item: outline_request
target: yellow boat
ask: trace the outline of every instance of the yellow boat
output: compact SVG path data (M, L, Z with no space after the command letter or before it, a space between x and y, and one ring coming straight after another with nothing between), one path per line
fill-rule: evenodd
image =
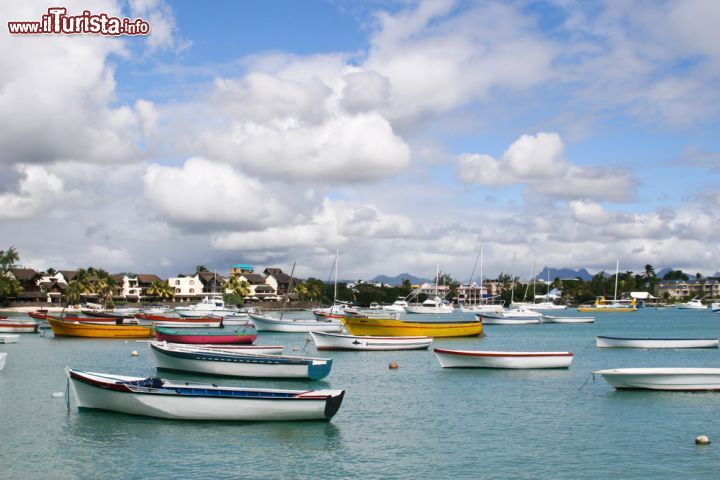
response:
M89 337L90 338L146 338L151 337L152 332L151 328L137 325L96 324L75 322L66 321L58 318L48 317L47 320L50 325L55 336Z
M395 319L356 317L344 317L342 320L351 335L384 336L416 336L439 337L454 337L477 336L482 334L482 321L473 321L451 322L444 321L432 322L414 322Z
M597 297L593 305L580 306L576 309L580 312L599 312L616 313L633 312L637 310L636 299L626 300L619 300L607 301L604 296Z

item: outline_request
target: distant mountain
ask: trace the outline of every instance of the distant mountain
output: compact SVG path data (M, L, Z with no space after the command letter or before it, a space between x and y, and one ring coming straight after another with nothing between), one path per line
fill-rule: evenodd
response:
M592 275L584 268L577 270L566 268L552 268L546 267L534 278L545 282L549 278L551 282L556 278L560 278L561 280L581 278L582 280L587 281L592 279Z
M402 285L403 280L408 279L411 284L421 284L427 282L432 282L428 279L414 276L408 273L401 273L401 274L391 277L384 275L377 275L370 281L374 282L383 283L389 285Z
M656 277L660 279L662 279L665 275L673 270L672 268L664 268L659 271L656 271Z

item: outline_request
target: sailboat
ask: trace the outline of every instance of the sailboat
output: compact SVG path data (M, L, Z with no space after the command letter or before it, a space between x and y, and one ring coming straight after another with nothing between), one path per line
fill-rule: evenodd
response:
M448 314L453 313L454 309L452 305L443 300L439 296L438 288L439 278L439 264L436 271L435 298L429 298L419 305L418 304L410 305L404 307L406 313L413 314Z
M288 318L284 316L286 303L292 287L292 281L294 277L295 264L293 264L290 277L291 277L289 288L285 296L279 318L257 312L250 312L249 315L256 327L258 331L266 331L300 333L316 331L338 333L342 330L342 323L335 320L327 319L320 320L312 319L298 319Z
M336 255L333 268L334 270L334 284L333 303L330 307L314 309L313 313L318 320L336 319L342 319L346 311L344 311L348 304L344 302L338 301L337 296L338 275L339 261L339 250L336 250Z
M527 309L536 311L555 310L566 310L568 306L556 304L550 300L550 293L543 295L536 295L535 290L535 278L533 278L533 295L534 301L524 303L520 306ZM547 284L550 285L549 277L550 273L549 267L547 270ZM544 301L537 302L538 299L542 299Z
M613 301L609 301L603 296L597 297L593 305L581 305L576 309L580 312L619 312L617 313L633 312L637 310L636 299L633 298L629 300L618 300L617 295L619 271L619 259L616 263L615 288Z
M540 319L542 315L538 312L525 308L511 306L516 305L514 301L514 294L515 278L513 275L511 289L511 300L510 302L511 308L505 308L499 311L493 312L476 313L476 318L483 321L485 324L504 325L536 324L540 323ZM515 262L515 255L513 258L513 266Z
M471 304L463 303L460 307L461 312L466 313L482 313L503 311L503 300L496 301L497 296L485 296L483 285L483 247L481 246L479 257L480 263L480 298L478 303ZM472 280L474 273L475 267L474 267L468 283L468 287L473 286Z

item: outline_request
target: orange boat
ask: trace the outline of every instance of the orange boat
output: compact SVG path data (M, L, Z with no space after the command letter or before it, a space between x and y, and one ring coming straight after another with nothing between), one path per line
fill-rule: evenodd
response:
M152 336L152 329L147 327L136 325L123 325L109 324L85 323L69 321L56 317L48 316L47 320L50 325L55 336L58 337L64 336L94 338L148 338Z

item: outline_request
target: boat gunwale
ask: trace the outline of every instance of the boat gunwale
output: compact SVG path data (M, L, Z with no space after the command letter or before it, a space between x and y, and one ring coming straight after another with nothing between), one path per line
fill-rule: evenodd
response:
M437 353L464 356L487 357L506 357L510 358L539 357L572 357L575 355L571 352L513 352L491 351L480 351L458 350L435 348L432 352Z

